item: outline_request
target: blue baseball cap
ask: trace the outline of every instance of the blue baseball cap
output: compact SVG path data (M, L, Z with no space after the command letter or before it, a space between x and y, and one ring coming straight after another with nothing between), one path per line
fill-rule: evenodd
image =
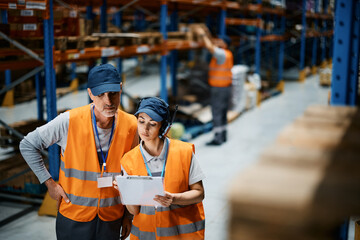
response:
M169 114L169 106L166 102L159 98L155 97L149 97L151 98L146 98L142 99L139 105L138 109L134 115L138 115L140 113L145 113L153 120L157 122L159 122L163 120L168 120Z
M110 64L101 64L103 65L96 66L90 70L88 77L88 87L91 91L94 96L98 96L100 94L108 92L120 92L120 88L121 78L119 73L115 67Z

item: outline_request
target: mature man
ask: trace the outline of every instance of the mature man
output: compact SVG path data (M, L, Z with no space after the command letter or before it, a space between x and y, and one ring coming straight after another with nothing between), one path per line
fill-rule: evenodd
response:
M30 133L20 142L20 149L23 157L41 182L47 186L49 195L58 202L58 212L56 222L56 231L57 239L108 239L118 240L120 235L120 229L122 225L121 235L123 240L129 235L131 227L131 217L127 217L127 212L121 203L118 191L112 187L113 176L121 173L120 160L123 155L138 144L137 122L134 116L119 110L121 90L121 78L116 68L109 64L95 66L89 73L88 80L88 94L93 102L88 105L70 110L58 116L53 120ZM59 184L54 181L45 166L39 150L44 149L55 143L61 147L61 159L59 177Z
M233 56L230 50L227 49L227 45L222 39L210 39L206 34L203 28L199 27L195 30L204 43L206 47L212 55L212 58L209 67L209 71L208 82L211 87L211 102L213 121L213 128L214 136L213 140L207 143L207 145L220 145L227 141L227 113L229 106L229 102L231 94L232 76L231 68L233 67Z

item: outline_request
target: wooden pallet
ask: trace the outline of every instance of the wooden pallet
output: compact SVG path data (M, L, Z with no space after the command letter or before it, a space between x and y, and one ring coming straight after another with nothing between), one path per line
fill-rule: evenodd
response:
M231 207L230 228L230 239L242 239L246 240L259 239L274 239L278 240L287 239L336 239L334 234L342 223L352 215L360 215L360 163L359 159L360 153L360 114L358 108L319 106L311 106L305 111L304 115L300 117L282 131L274 144L263 152L255 165L250 167L243 172L232 182L229 197Z
M16 193L43 194L47 187L42 186L37 178L34 173L30 170L28 165L22 157L20 153L17 153L8 158L4 160L0 161L0 181L5 181L3 180L11 179L0 185L0 191Z

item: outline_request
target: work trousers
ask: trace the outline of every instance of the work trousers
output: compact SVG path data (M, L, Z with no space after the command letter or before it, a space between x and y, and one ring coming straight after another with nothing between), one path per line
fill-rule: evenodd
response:
M211 87L211 104L213 120L213 129L215 133L224 131L226 130L227 120L227 112L229 107L229 103L231 92L231 87Z
M78 222L65 217L58 212L56 222L56 232L57 240L120 240L120 233L122 218L114 221L102 221L97 215L93 220L89 222Z

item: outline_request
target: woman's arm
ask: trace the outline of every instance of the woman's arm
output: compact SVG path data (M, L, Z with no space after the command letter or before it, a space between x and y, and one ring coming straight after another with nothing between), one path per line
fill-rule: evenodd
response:
M165 196L156 195L154 199L154 200L158 202L163 206L168 207L172 204L182 205L186 205L195 204L201 202L204 198L205 195L203 186L202 181L200 181L196 183L189 186L191 190L181 193L173 193L165 192Z
M127 210L133 215L135 216L136 215L140 212L140 206L138 205L126 205Z

